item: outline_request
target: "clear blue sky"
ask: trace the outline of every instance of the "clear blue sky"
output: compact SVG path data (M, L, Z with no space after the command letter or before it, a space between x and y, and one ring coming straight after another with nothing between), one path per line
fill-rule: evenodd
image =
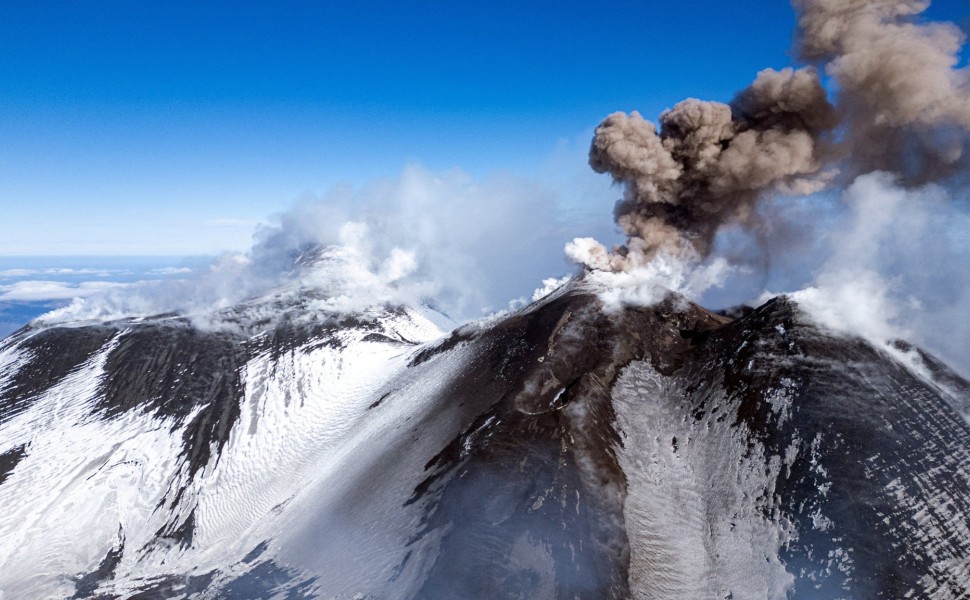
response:
M306 193L322 194L338 181L358 185L375 178L394 176L413 161L435 170L461 168L479 177L501 171L525 175L541 170L559 143L579 144L604 115L615 110L639 110L650 117L686 96L726 100L762 68L788 65L793 17L787 2L702 0L619 2L312 2L31 2L0 3L0 255L189 254L244 248L254 223L284 209ZM963 22L970 12L967 0L934 3L931 16Z

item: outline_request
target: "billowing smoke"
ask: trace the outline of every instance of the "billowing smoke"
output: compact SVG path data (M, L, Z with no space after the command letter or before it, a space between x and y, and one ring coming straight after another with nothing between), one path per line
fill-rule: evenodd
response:
M658 251L674 254L687 253L701 257L709 253L715 235L722 224L735 221L745 223L754 217L754 205L766 191L806 193L822 188L832 175L823 170L833 151L827 137L836 124L836 116L814 68L808 67L800 69L766 70L730 104L686 99L661 115L659 132L637 112L611 114L597 127L590 152L590 164L597 172L608 173L625 187L625 195L615 208L616 221L630 238L627 245L609 254L609 269L624 272L652 260Z
M799 53L805 60L826 63L826 72L835 81L838 106L846 128L844 151L851 159L854 174L880 170L897 173L907 183L923 183L955 172L964 162L970 118L970 86L967 69L956 69L964 39L962 31L952 23L921 23L917 19L929 7L929 0L793 0L799 16Z
M729 104L687 98L659 116L659 130L637 112L610 114L596 129L589 155L590 166L624 187L624 195L615 208L615 220L628 237L627 243L608 252L604 246L586 243L569 245L566 252L573 260L599 270L629 273L656 259L658 252L694 262L709 255L717 232L728 223L750 227L758 224L760 200L782 194L804 195L873 170L892 171L904 185L924 183L955 172L962 163L970 121L966 70L955 68L964 36L954 25L917 21L930 2L922 0L793 0L799 16L798 48L801 58L814 64L797 69L765 70ZM816 67L830 77L836 101L831 104Z

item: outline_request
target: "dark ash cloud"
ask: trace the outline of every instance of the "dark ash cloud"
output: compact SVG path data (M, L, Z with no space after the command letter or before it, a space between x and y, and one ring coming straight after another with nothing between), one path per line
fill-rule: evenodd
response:
M728 104L687 98L659 116L659 130L637 112L611 114L596 128L588 160L595 172L607 173L624 188L624 197L616 204L615 219L629 240L596 262L598 268L624 272L642 266L660 252L696 261L709 255L717 232L725 225L760 226L758 203L780 194L805 195L875 170L892 172L903 186L942 180L964 167L970 121L970 99L967 70L956 68L964 34L952 23L925 23L919 18L930 2L923 0L794 0L798 15L797 52L808 66L763 71ZM819 69L829 77L836 92L831 103L820 79ZM573 257L590 265L583 256Z

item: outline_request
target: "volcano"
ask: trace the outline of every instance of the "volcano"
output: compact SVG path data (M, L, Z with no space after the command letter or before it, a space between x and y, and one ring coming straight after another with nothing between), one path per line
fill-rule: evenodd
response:
M451 329L446 320L427 307L387 306L341 314L316 310L314 293L274 293L210 315L207 324L175 314L100 322L32 323L0 343L0 596L7 598L525 598L967 598L970 568L970 384L927 353L904 344L888 348L825 331L785 296L731 316L716 314L673 294L655 306L612 309L601 302L596 285L580 277L531 305L508 315Z

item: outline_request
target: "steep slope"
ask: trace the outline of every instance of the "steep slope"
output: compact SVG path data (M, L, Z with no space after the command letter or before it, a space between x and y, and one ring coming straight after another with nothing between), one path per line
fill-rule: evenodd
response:
M276 506L301 490L366 412L376 390L415 344L441 335L439 330L418 312L408 309L381 310L352 316L312 315L302 303L282 305L275 297L264 303L238 307L222 315L219 328L201 331L182 318L166 317L75 327L29 328L6 340L1 351L0 435L7 458L0 504L8 508L0 522L1 589L15 597L68 597L77 592L93 592L101 580L115 579L114 592L124 596L144 588L166 598L182 585L203 589L220 569L250 557L244 572L260 566L251 552L270 536L251 530ZM261 322L267 312L275 314L271 322Z
M813 326L790 301L780 297L738 319L719 316L675 297L653 307L605 311L590 283L578 281L503 319L464 326L444 336L418 309L388 308L341 316L313 311L312 297L276 296L229 310L205 330L175 316L68 327L24 329L0 346L0 506L0 589L11 597L638 598L962 598L970 576L970 430L962 415L966 383L926 355L922 359L934 381L861 340L836 337Z

